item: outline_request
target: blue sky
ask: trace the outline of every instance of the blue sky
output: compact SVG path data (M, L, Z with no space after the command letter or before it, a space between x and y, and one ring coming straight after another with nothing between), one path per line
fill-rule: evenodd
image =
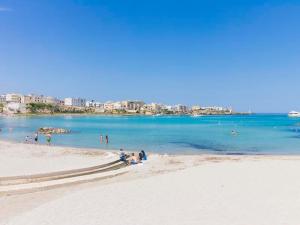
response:
M258 112L284 112L294 109L300 110L300 1L269 1L249 0L240 1L220 0L213 1L135 0L97 0L84 1L80 0L30 0L24 1L0 0L0 92L37 93L62 97L80 96L101 101L127 99L142 99L148 102L177 103L231 106L238 110L252 110Z

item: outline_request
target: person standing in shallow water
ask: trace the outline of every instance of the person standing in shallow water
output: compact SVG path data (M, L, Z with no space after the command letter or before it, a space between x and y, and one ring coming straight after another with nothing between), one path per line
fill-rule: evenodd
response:
M100 135L100 144L104 143L103 142L103 135Z
M110 143L109 142L108 135L106 135L105 139L106 137L106 144Z
M49 146L51 143L51 134L48 134L46 140Z
M39 142L38 141L38 132L36 132L34 136L35 143Z

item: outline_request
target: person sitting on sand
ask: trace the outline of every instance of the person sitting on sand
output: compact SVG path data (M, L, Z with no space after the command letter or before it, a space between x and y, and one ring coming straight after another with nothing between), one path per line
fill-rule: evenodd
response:
M129 161L131 165L133 165L138 164L138 162L137 158L134 153L132 153Z
M143 153L141 151L139 154L139 161L141 162L143 159Z
M147 156L144 150L141 150L142 156L143 154L142 160L147 160Z
M120 152L120 160L126 162L127 160L126 159L126 155L123 149L121 147Z

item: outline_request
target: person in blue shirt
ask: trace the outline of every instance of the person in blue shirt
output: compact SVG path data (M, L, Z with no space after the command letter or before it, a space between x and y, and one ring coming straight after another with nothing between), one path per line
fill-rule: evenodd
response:
M127 165L128 163L128 162L126 154L122 148L120 150L120 160L126 163Z
M142 160L147 160L147 156L144 150L141 150L142 158Z

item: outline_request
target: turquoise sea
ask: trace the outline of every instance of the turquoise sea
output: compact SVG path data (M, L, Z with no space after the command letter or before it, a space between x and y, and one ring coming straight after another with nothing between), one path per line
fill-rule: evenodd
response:
M59 127L71 129L71 134L57 135L52 136L53 145L107 149L116 149L123 148L127 150L138 150L142 149L155 152L164 153L203 153L226 154L300 154L300 118L290 118L286 115L282 114L252 114L254 115L214 116L204 116L200 117L182 116L80 116L76 115L72 116L28 116L0 117L0 139L23 142L28 134L32 136L39 127ZM109 144L100 144L100 134L109 136ZM40 134L40 142L45 144L45 138ZM233 130L238 133L233 136L232 131Z

